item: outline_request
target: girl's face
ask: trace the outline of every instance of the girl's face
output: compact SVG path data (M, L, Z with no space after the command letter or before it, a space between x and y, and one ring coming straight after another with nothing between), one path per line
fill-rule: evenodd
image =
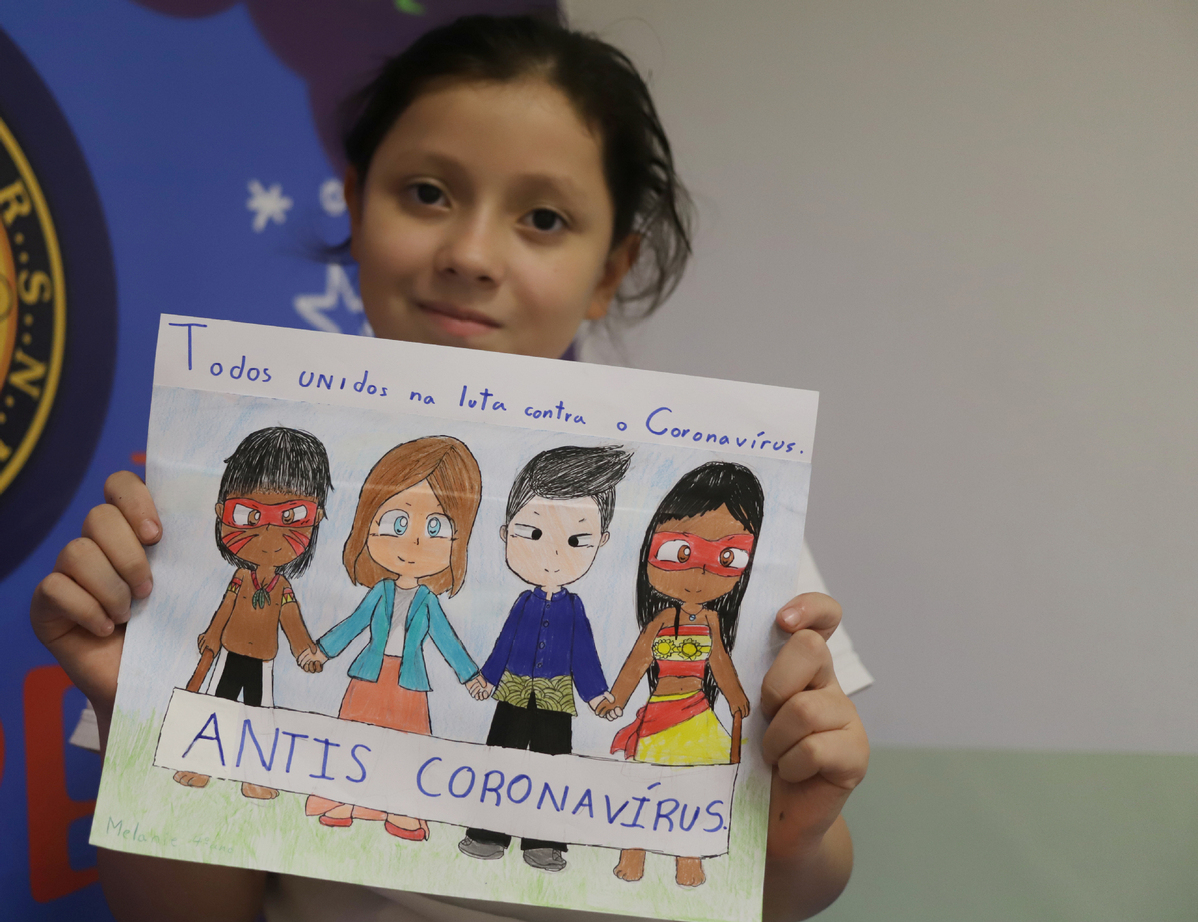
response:
M579 118L565 95L545 82L532 78L509 83L439 83L421 95L405 110L378 147L364 181L349 169L345 192L351 218L352 252L359 265L360 290L368 320L379 337L558 358L567 348L583 320L603 318L616 289L636 254L635 236L611 248L613 208L604 174L600 141Z
M367 550L371 558L386 570L409 579L418 579L439 573L449 567L454 533L454 524L445 512L426 480L388 498L378 507L372 520L367 541Z
M752 545L752 534L722 505L716 509L697 516L664 521L656 530L651 548L647 573L650 584L659 592L686 605L706 604L723 596L736 585L749 561Z

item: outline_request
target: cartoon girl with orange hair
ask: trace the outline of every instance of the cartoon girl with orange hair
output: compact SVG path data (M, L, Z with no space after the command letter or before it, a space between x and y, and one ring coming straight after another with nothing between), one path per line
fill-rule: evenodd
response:
M451 627L437 596L447 591L451 597L463 586L467 565L467 546L481 497L481 475L476 461L464 443L447 436L421 438L394 447L375 464L362 486L352 529L344 547L343 563L352 583L371 588L354 613L325 633L306 660L322 664L341 653L361 632L369 630L370 640L349 668L350 681L338 717L412 733L431 734L427 694L430 689L422 650L429 637L474 698L486 696L478 668ZM388 834L419 842L429 836L428 824L424 820L337 802L313 795L307 799L306 814L319 816L324 826L346 827L355 819L382 820Z

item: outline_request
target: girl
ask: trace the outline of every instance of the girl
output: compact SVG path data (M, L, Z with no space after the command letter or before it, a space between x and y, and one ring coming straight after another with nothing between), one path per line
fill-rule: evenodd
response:
M730 761L733 741L711 710L718 693L725 694L737 728L750 707L729 654L734 644L740 605L749 581L755 544L762 522L764 497L758 480L746 467L726 462L710 462L685 475L667 494L651 519L641 550L637 580L637 619L642 631L612 688L613 703L599 709L620 712L646 673L652 695L631 724L617 733L610 750L637 760L663 764L714 764ZM639 881L644 873L645 850L624 849L614 873L623 880ZM697 886L706 881L700 857L677 857L676 880L680 886Z
M320 665L339 654L365 630L371 639L349 668L350 681L338 717L426 735L431 733L427 696L430 689L423 656L424 642L431 638L460 679L477 698L484 695L478 668L447 621L436 596L443 592L458 593L466 576L468 542L481 497L481 475L474 457L460 440L445 436L419 439L394 447L376 463L363 483L352 529L344 547L343 562L352 583L372 588L354 612L320 638L319 649L301 659ZM354 818L384 820L384 829L392 835L417 842L428 837L427 821L332 801L313 795L307 799L306 812L327 826L351 826Z
M361 294L369 321L378 336L551 357L563 355L583 320L600 320L611 311L647 313L673 291L690 251L687 197L675 174L670 148L645 84L625 55L605 43L540 18L473 18L429 32L389 63L355 104L356 118L346 137L345 193L351 220L350 252L358 262ZM840 808L865 771L869 748L855 709L836 683L825 641L840 621L840 607L827 596L810 592L785 604L777 624L793 636L779 654L762 688L762 708L773 719L763 741L764 757L774 765L764 910L770 919L810 916L834 900L849 878L852 847ZM84 537L69 544L32 599L34 629L95 706L104 740L115 692L122 633L131 599L147 597L153 584L143 545L156 542L162 532L149 494L137 476L125 471L106 482L106 504L91 511L84 524ZM252 871L165 862L100 851L101 876L111 905L121 918L169 919L181 916L179 893L187 892L187 912L222 919L253 919L263 905L267 874ZM268 892L270 918L458 918L461 909L429 898L308 881L275 879ZM503 916L529 915L517 906L503 906Z

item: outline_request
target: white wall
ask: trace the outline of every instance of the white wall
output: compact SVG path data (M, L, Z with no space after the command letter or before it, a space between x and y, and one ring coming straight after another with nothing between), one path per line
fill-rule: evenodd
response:
M682 171L701 207L695 259L681 288L660 314L627 338L633 364L821 390L808 537L876 685L856 698L875 744L1198 752L1198 311L1198 6L1154 0L1078 3L1062 0L757 2L567 0L569 17L628 51L647 72Z

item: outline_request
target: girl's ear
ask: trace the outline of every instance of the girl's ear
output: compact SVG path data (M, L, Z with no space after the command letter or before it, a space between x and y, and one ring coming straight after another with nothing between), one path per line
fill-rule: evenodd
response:
M350 165L346 168L344 179L344 196L350 220L350 254L356 260L358 259L357 246L361 224L362 208L361 192L358 175L354 166Z
M590 305L585 315L587 320L599 320L607 315L612 300L622 281L636 261L641 243L641 235L634 233L630 233L610 251L605 261L603 273L593 293Z

